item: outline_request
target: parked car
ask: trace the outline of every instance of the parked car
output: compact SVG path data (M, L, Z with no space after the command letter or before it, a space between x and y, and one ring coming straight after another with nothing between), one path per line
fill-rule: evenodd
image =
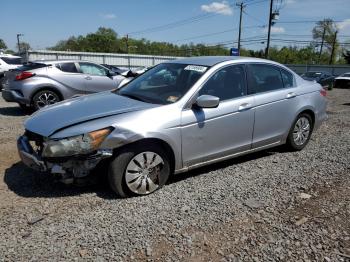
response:
M105 64L100 64L103 66L116 73L117 74L126 76L124 75L128 73L128 71L131 71L127 68L119 67L113 65Z
M334 87L337 88L350 88L350 72L346 73L345 73L335 78Z
M332 89L334 82L334 76L327 72L314 71L310 71L301 75L303 79L311 81L315 81L321 85L323 87L328 89Z
M41 108L78 95L82 95L104 91L114 89L118 87L120 83L125 77L116 74L103 66L93 63L85 61L78 61L67 60L63 61L39 61L26 64L19 68L5 73L4 89L2 93L3 98L9 102L16 102L22 107L31 107L37 110Z
M136 78L120 89L77 98L44 108L30 117L25 124L25 134L18 139L19 156L26 165L37 170L50 172L59 176L66 182L72 182L78 178L86 177L99 163L104 166L108 166L108 176L111 187L121 197L149 194L162 187L167 181L170 175L188 171L194 168L253 152L284 144L293 150L301 150L306 146L313 131L318 128L326 116L326 91L317 83L304 80L285 66L268 60L239 57L197 57L166 62L158 65Z
M9 69L14 69L20 67L22 64L22 58L19 56L15 56L10 54L6 54L0 53L0 91L2 88L2 83L4 75L5 72L11 70Z

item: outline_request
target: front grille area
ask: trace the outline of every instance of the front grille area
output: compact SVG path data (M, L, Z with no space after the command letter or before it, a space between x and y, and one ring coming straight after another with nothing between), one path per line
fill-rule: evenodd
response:
M44 142L43 136L40 135L35 133L28 130L26 130L24 135L28 138L29 142L33 148L34 151L40 155L41 155L43 148L43 140Z

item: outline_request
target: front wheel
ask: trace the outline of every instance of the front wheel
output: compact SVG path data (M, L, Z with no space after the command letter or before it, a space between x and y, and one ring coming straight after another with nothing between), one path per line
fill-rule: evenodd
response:
M171 170L168 156L161 146L149 144L140 144L138 143L133 145L128 146L118 153L112 161L109 168L108 177L111 188L121 197L127 197L133 195L146 195L152 193L165 185L170 175Z
M42 108L56 103L60 101L61 100L59 96L56 92L49 90L42 90L38 92L33 96L32 103L35 110L38 110Z
M309 114L303 113L301 113L294 122L288 136L287 140L287 144L289 148L296 151L301 150L306 146L311 136L311 134L313 130L313 123L312 119Z

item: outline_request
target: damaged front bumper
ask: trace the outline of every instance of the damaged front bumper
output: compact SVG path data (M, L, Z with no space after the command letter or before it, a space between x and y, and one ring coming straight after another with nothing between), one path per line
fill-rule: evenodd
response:
M88 176L91 170L94 169L101 160L108 158L112 156L112 150L97 150L94 154L75 156L63 158L57 158L43 159L38 151L34 150L27 136L23 135L24 136L19 137L17 142L18 152L21 159L24 164L34 170L42 172L48 172L59 176L63 182L68 183L72 182L73 184L75 178L82 178Z

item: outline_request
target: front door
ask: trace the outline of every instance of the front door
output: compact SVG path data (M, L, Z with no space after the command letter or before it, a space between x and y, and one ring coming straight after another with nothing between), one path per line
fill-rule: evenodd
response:
M227 156L242 151L249 150L251 146L254 121L254 96L247 96L245 69L245 65L231 65L220 69L212 75L199 91L198 96L206 94L216 96L220 98L220 102L218 108L199 108L193 107L189 109L184 109L182 113L182 153L184 166L188 166L214 159Z

